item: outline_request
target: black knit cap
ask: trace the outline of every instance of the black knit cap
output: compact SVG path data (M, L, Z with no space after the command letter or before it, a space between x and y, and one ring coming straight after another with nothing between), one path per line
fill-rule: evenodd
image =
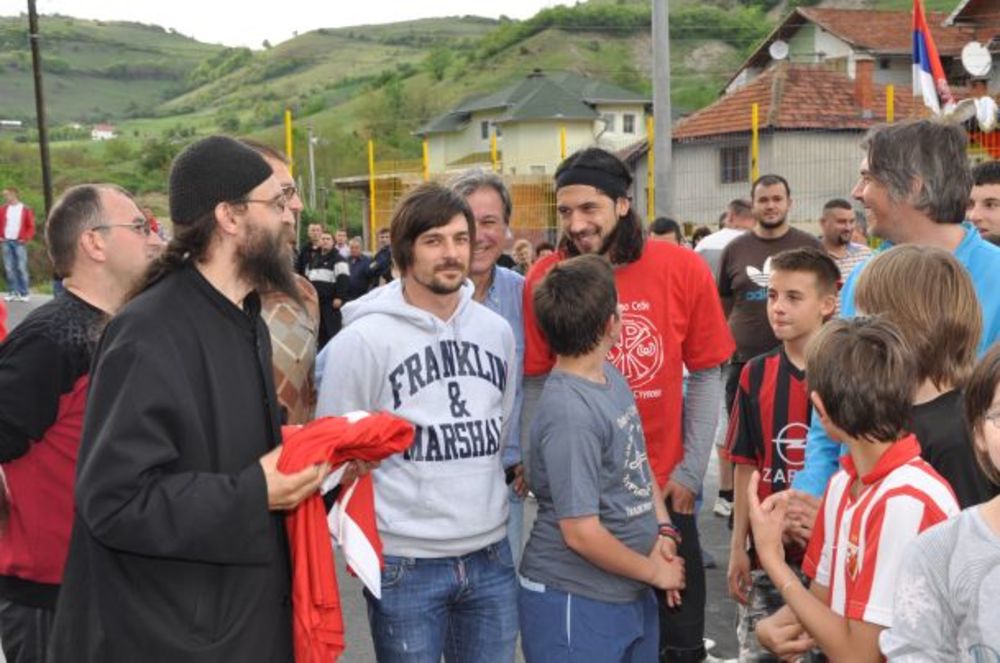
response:
M212 136L196 142L189 146L174 159L169 178L169 206L171 219L175 224L184 225L189 224L211 211L220 203L240 199L272 175L272 169L257 152L236 140L225 136Z

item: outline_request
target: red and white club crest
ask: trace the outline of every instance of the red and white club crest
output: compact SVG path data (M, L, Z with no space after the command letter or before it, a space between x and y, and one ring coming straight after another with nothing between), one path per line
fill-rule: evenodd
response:
M622 316L622 327L620 340L609 352L608 359L624 376L632 389L640 388L652 380L662 367L664 359L663 340L653 324L644 316L625 312Z

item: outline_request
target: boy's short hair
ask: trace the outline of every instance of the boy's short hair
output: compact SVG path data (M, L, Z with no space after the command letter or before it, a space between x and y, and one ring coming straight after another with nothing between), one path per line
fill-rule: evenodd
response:
M885 318L873 316L849 319L838 319L828 322L809 345L806 370L810 389L818 394L832 423L853 438L875 441L895 441L903 435L911 421L912 403L916 386L916 363L911 349L897 327Z
M780 252L771 257L770 270L788 272L807 272L813 274L816 279L817 290L821 295L836 294L841 275L838 266L826 252L816 247L801 247Z
M617 294L611 265L604 258L594 255L583 255L560 262L551 269L533 293L533 302L538 323L551 349L556 356L577 357L593 351L601 341L608 319L617 312Z
M982 186L987 185L1000 184L1000 161L994 161L983 162L975 166L972 171L973 181L973 186Z
M913 351L917 362L917 384L930 380L937 387L948 386L956 389L964 384L974 364L982 330L982 312L971 277L955 257L945 250L915 245L900 245L874 257L859 275L855 295L856 308L867 314L877 314L885 317L897 326Z
M1000 485L1000 470L993 464L986 449L975 440L981 438L987 424L986 417L991 408L1000 379L1000 342L989 350L974 369L966 385L964 396L965 417L973 442L973 450L977 461L987 478L996 485Z

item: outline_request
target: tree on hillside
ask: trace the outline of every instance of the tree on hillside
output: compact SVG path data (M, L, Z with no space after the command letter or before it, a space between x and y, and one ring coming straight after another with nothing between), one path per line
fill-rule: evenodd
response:
M425 60L425 65L428 71L437 82L443 80L445 74L453 59L453 54L451 50L443 46L436 46L430 51Z

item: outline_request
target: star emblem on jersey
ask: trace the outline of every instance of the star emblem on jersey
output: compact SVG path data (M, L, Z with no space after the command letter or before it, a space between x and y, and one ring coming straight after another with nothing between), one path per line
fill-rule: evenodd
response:
M764 263L762 269L760 270L753 266L748 265L746 268L746 272L748 277L755 285L766 288L769 283L769 279L771 268L771 257L768 257Z
M622 316L622 328L620 341L609 351L608 360L626 379L633 390L642 387L652 380L662 367L664 359L664 350L662 338L652 323L644 316L625 312Z
M858 574L860 570L859 548L858 544L850 540L847 545L846 558L846 570L849 577L852 581L856 580Z

